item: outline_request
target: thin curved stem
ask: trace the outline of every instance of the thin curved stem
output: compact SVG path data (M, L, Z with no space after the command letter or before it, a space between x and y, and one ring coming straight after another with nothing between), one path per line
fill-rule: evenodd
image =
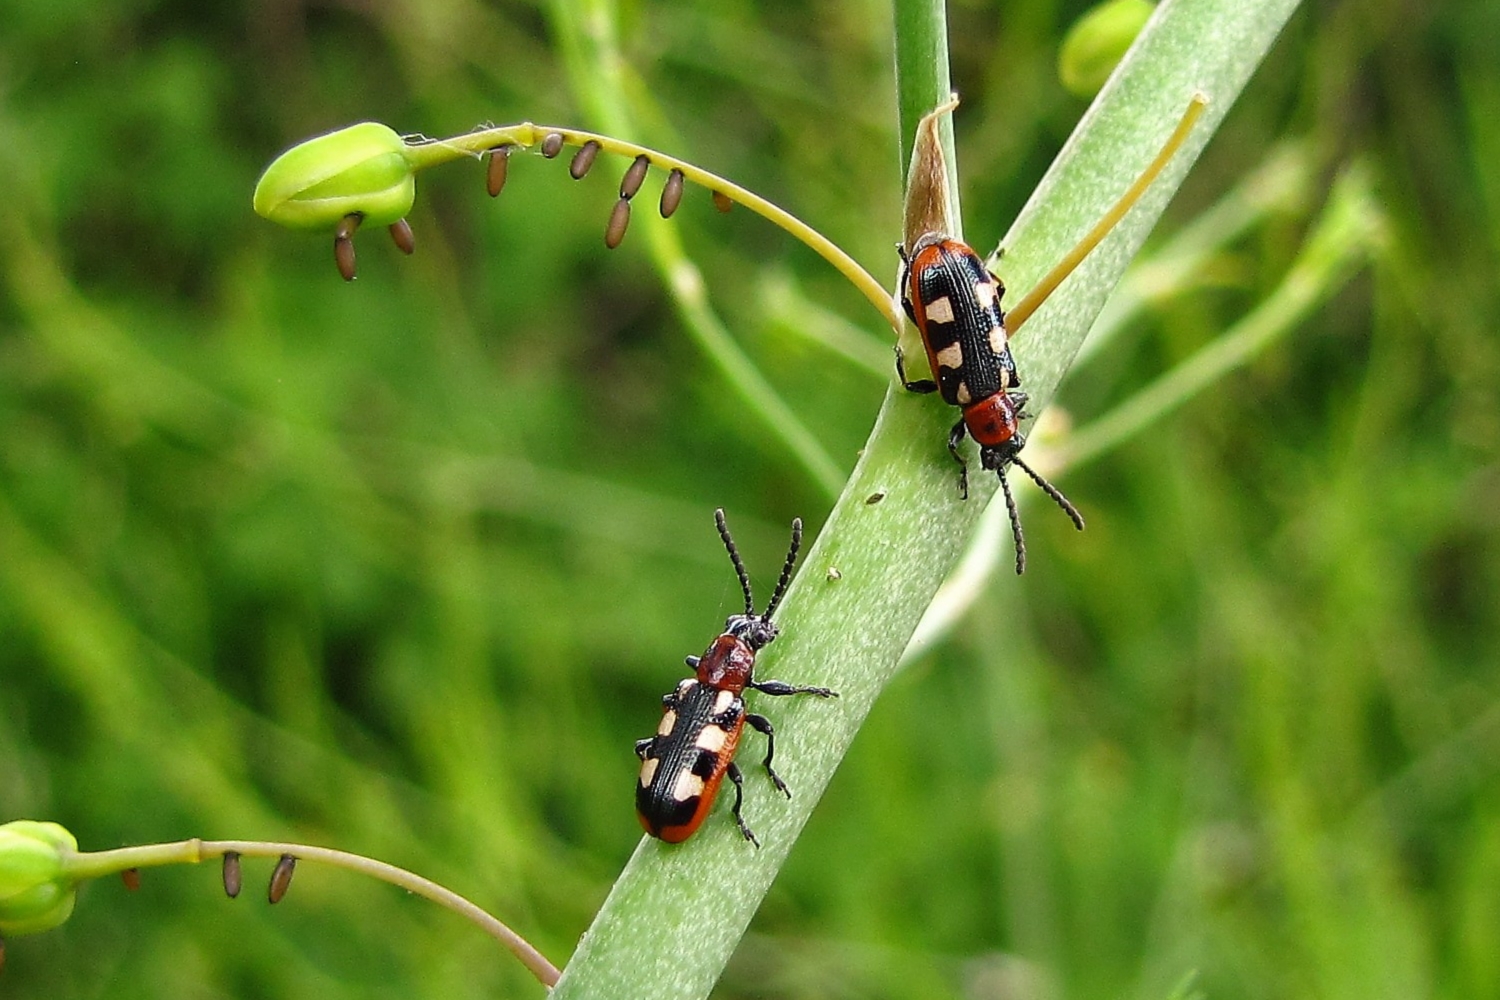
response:
M813 249L861 291L894 330L900 330L901 318L888 290L841 248L806 223L766 199L714 173L660 151L605 135L567 127L524 123L492 127L448 139L419 139L408 146L408 159L416 170L458 159L475 157L504 144L529 148L550 135L560 135L565 146L581 146L592 140L604 151L630 158L645 155L653 166L681 172L688 181L725 196L767 219Z
M1014 335L1034 311L1038 308L1118 224L1155 180L1186 140L1207 104L1207 98L1200 93L1194 96L1174 131L1157 155L1120 198L1099 220L1086 236L1007 313L1007 331Z
M391 864L344 851L302 844L236 840L210 841L195 838L177 842L137 846L98 852L82 852L69 856L65 870L76 879L96 878L129 869L201 862L233 853L246 857L278 858L289 855L300 861L315 861L375 878L442 905L479 926L514 954L545 986L551 987L559 979L560 971L523 938L498 919L464 897L431 880Z

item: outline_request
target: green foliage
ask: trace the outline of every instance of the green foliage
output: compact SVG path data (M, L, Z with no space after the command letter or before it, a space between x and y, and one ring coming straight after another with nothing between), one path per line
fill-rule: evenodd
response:
M244 195L271 154L308 135L370 118L446 135L488 119L606 123L573 81L591 64L561 46L581 25L560 8L429 0L361 9L15 3L0 45L0 166L7 177L0 268L0 815L57 818L92 848L199 835L298 839L363 851L418 869L489 905L559 962L570 953L636 842L631 742L737 598L709 513L726 505L761 584L794 513L818 527L826 493L728 392L657 269L657 241L673 241L722 327L841 468L851 468L890 378L822 348L854 326L883 354L878 317L819 260L763 221L691 198L668 225L641 211L620 251L599 245L615 188L603 162L576 184L560 164L518 156L501 200L484 199L482 166L435 171L412 217L420 247L410 260L371 238L357 284L338 281L325 237L297 239L249 214ZM1500 101L1493 6L1476 0L1421 8L1374 0L1297 18L1209 146L1163 226L1162 244L1297 136L1310 191L1224 229L1163 299L1148 246L1128 323L1064 384L1059 404L1085 423L1211 344L1284 286L1342 167L1361 157L1390 226L1372 267L1327 299L1300 297L1296 329L1063 483L1091 520L1084 536L1038 504L1028 512L1032 565L1023 582L997 577L953 634L886 689L771 890L716 995L790 997L1167 996L1190 987L1208 997L1495 993L1495 873L1500 866L1496 468ZM624 9L618 87L642 141L704 163L812 220L877 274L892 274L900 216L889 6L666 3ZM3 989L14 996L539 997L528 975L475 929L386 888L304 866L284 903L224 899L212 870L153 870L133 895L107 879L89 887L64 927L8 944ZM1082 111L1053 77L1060 32L1080 6L1032 0L952 9L958 162L970 241L993 247ZM745 815L763 833L786 806L755 770L751 743ZM911 458L942 470L944 413L933 407ZM790 739L821 707L772 707ZM703 836L733 840L724 815Z

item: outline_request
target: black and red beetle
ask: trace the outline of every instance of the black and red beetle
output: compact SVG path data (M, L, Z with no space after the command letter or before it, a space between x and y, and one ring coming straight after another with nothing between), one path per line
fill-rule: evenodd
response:
M948 449L960 466L960 490L968 498L967 463L957 449L967 432L979 444L982 466L998 473L1008 509L1016 548L1016 572L1025 571L1024 535L1005 471L1014 464L1026 473L1066 512L1080 531L1084 529L1084 519L1064 495L1018 456L1026 441L1020 425L1028 395L1019 389L1020 380L1010 348L1000 300L1005 288L971 247L941 233L927 233L909 251L898 245L903 264L899 284L903 308L920 332L935 379L908 380L901 351L897 348L897 372L906 390L921 393L940 392L945 402L962 408L962 416L949 433Z
M947 170L937 122L957 106L956 96L923 117L918 126L908 183L904 243L897 248L903 262L899 282L901 304L923 339L933 379L908 380L899 346L896 350L898 376L906 389L920 393L940 392L946 403L962 408L962 416L949 433L948 448L961 469L960 490L968 498L967 464L958 449L966 433L978 443L983 467L997 472L1004 492L1016 548L1016 573L1025 571L1025 550L1022 528L1006 474L1011 465L1019 467L1045 491L1082 531L1085 521L1064 495L1018 457L1027 440L1019 427L1027 401L1009 345L1010 330L999 304L1005 288L970 246L940 230L950 228ZM1194 94L1173 132L1150 163L1109 210L1013 310L1013 328L1018 329L1130 211L1185 142L1209 100L1202 93Z
M804 694L836 698L836 692L820 687L797 687L778 681L755 681L753 671L757 652L776 638L779 632L771 619L789 584L802 536L802 520L793 520L790 550L765 613L755 614L750 580L720 509L714 513L718 531L735 567L745 598L745 613L728 617L725 628L702 655L685 658L697 677L684 679L673 692L663 697L663 716L655 736L637 742L636 751L642 762L636 795L636 808L645 832L672 844L684 841L696 831L710 811L725 775L735 786L733 814L745 839L760 844L741 816L743 789L741 772L733 759L746 723L766 736L769 745L763 763L775 786L790 798L790 791L772 767L775 731L767 718L746 711L741 695L747 687L774 696Z

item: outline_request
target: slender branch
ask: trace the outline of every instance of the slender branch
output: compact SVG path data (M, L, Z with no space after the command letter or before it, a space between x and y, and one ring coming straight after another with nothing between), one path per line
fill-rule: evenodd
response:
M681 172L688 181L727 197L772 222L814 250L849 280L871 303L893 329L900 330L900 315L885 287L835 243L787 211L742 186L684 160L656 150L607 135L561 126L538 125L526 121L515 125L497 126L446 139L420 139L408 145L408 158L416 170L462 158L474 158L505 144L527 148L539 144L549 135L559 135L566 146L581 146L592 140L604 151L627 157L646 156L654 167Z
M904 177L912 156L917 126L922 117L949 99L952 92L947 37L946 0L897 0L893 5L895 52L895 73L898 108L900 176ZM946 158L952 218L959 221L957 165L953 142L952 119L945 116L938 124L939 136ZM949 234L961 240L962 231Z
M946 0L894 0L893 15L898 122L899 177L907 181L916 144L919 124L930 112L954 99L949 63ZM948 235L962 241L964 233L960 199L952 114L939 115L934 123L946 181L941 185L947 197L946 211L942 213L948 223ZM915 328L906 326L898 313L898 347L906 358L925 365L925 351Z
M1007 329L1013 335L1018 332L1027 319L1057 288L1119 223L1156 179L1182 146L1207 104L1207 98L1198 93L1191 100L1186 111L1171 135L1153 160L1109 210L1096 223L1089 233L1064 256L1007 314Z
M288 855L300 861L315 861L375 878L437 903L478 925L515 955L547 987L554 985L560 972L526 940L476 904L437 883L397 866L345 851L302 844L236 840L208 841L195 838L183 841L123 848L99 852L81 852L68 857L66 871L79 880L113 874L126 869L201 862L234 853L244 857L280 858Z

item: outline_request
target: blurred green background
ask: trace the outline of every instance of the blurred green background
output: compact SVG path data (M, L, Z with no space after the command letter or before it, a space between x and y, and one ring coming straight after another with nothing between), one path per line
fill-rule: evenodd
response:
M795 513L817 528L827 503L692 345L636 231L612 254L601 238L623 163L603 160L582 183L538 156L516 157L502 198L486 200L478 164L423 175L410 260L378 233L360 234L360 280L339 281L326 238L297 237L252 216L249 194L262 166L293 141L361 119L436 136L523 118L590 128L554 40L570 4L418 0L361 5L8 2L0 23L0 817L59 820L90 850L194 836L304 840L371 854L428 874L489 907L562 963L636 841L631 741L653 729L660 699L739 601L709 515L726 505L756 579L768 581ZM1026 580L996 579L960 628L887 690L717 991L717 997L1153 998L1184 988L1223 998L1500 995L1500 351L1500 6L1334 0L1304 5L1167 214L1158 246L1290 142L1311 183L1209 258L1191 288L1154 303L1063 389L1059 404L1082 424L1229 328L1281 284L1336 174L1356 161L1369 170L1390 237L1371 265L1253 365L1061 483L1090 519L1086 535L1036 505ZM879 275L893 274L900 205L888 5L870 2L781 5L671 0L620 9L638 139L730 176L807 218ZM540 997L542 990L472 926L388 888L304 864L287 902L268 909L250 863L251 890L231 904L209 868L150 871L134 895L113 880L90 886L61 930L9 942L0 991L15 997ZM694 191L674 224L736 340L848 469L886 389L881 321L818 258L746 211L722 216ZM970 241L992 248L1084 108L1056 82L1056 47L1083 2L1011 0L951 7L957 131ZM841 359L806 335L857 325L874 370ZM746 816L774 802L750 774Z

